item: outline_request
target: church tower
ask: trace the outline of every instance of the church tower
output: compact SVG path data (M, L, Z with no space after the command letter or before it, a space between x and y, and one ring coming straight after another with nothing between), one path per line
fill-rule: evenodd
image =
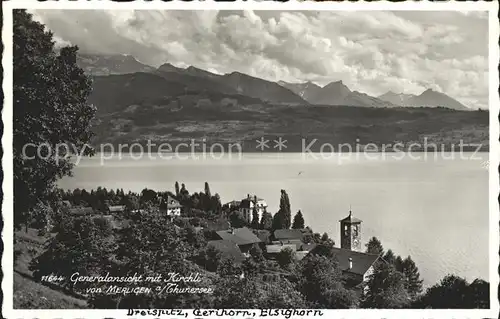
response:
M346 249L354 251L362 252L361 247L361 222L363 221L352 216L352 212L350 210L348 216L340 221L340 225L341 247L342 249Z

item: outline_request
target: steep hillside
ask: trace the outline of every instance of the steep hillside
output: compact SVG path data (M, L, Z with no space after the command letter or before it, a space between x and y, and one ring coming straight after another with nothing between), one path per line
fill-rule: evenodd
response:
M252 97L258 98L264 101L269 101L277 103L292 103L304 105L308 104L305 100L288 89L276 83L257 78L238 72L232 72L234 73L227 74L221 77L221 81L227 85L233 87L238 93Z
M304 83L290 83L282 81L280 81L277 83L287 88L293 92L307 101L312 102L317 95L318 95L322 89L321 87L309 81Z
M122 74L138 72L150 72L154 70L154 68L138 61L132 56L128 55L108 55L86 54L79 54L77 58L77 64L87 73L91 75L98 76L114 74Z
M392 103L385 101L379 99L356 91L352 91L341 81L332 82L322 88L315 84L310 82L302 83L290 83L279 81L280 85L288 88L312 104L323 105L345 105L365 107L393 107Z
M161 98L180 95L186 93L186 86L178 82L169 81L161 76L150 73L131 73L131 74L100 76L93 77L93 89L88 101L95 105L99 114L106 114L122 110L130 106L142 106L146 104L150 104Z
M469 108L452 98L443 93L435 91L431 89L425 91L420 95L408 99L407 104L413 106L421 106L434 107L439 106L457 110L470 110Z
M383 100L388 101L396 105L402 106L419 107L437 107L439 106L456 110L465 111L471 109L454 99L443 93L435 91L431 89L426 89L422 94L418 95L399 93L395 93L390 91L378 97L379 99Z
M393 91L389 91L384 94L379 96L378 95L378 99L384 100L399 106L404 106L408 105L407 102L409 99L415 97L415 95L411 94L397 93L391 92Z

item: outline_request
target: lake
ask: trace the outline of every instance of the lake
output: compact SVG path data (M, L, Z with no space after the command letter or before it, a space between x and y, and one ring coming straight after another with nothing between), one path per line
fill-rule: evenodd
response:
M129 156L117 157L102 161L99 156L84 159L74 168L74 176L62 179L59 184L64 189L84 188L88 190L100 186L108 188L140 191L144 188L174 191L174 182L185 183L190 193L204 190L204 181L209 182L212 194L219 193L222 203L244 198L248 194L254 194L266 200L272 213L278 210L281 189L285 189L289 196L293 215L300 209L303 213L307 225L311 226L315 232L326 232L340 245L339 220L347 216L351 206L354 216L362 220L362 240L364 245L372 235L378 237L386 250L390 248L403 257L411 255L418 266L425 285L432 285L449 273L457 274L471 280L478 278L488 279L488 236L489 232L488 193L488 171L483 162L489 158L486 152L473 157L471 152L461 160L456 153L455 159L434 158L431 154L426 160L422 155L416 160L406 157L402 159L374 154L375 159L359 158L340 159L341 153L327 159L303 158L301 154L244 154L242 158L204 159L170 159L166 160L145 158L136 160Z

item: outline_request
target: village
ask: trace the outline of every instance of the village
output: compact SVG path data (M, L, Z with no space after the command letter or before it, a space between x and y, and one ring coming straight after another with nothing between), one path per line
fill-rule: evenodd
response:
M268 205L265 200L254 195L247 194L243 199L230 201L222 206L223 215L228 218L230 214L237 214L247 225L240 227L235 227L229 222L216 228L208 227L211 231L204 233L208 240L206 245L221 252L224 257L232 259L236 265L241 266L245 260L251 257L250 251L254 245L258 245L266 259L274 261L280 253L286 252L292 255L295 260L301 260L309 254L320 253L326 244L332 253L333 252L350 288L361 288L373 272L376 261L383 260L381 256L364 252L361 239L361 219L355 218L350 210L347 217L339 220L340 247L335 247L335 241L328 238L325 233L321 239L318 234L314 234L310 228L303 225L299 228L283 229L262 229L262 227L252 227L252 219L256 216L260 222L266 217ZM97 211L90 207L75 207L66 199L62 204L66 212L73 216L84 216L99 217L107 219L115 230L126 227L127 223L121 217L128 209L127 205L106 205L102 212ZM168 193L158 197L156 202L160 212L169 218L174 224L178 221L188 222L198 217L185 217L185 208L173 194ZM206 231L205 227L199 225L193 228L198 232ZM283 273L272 272L266 275L283 275ZM137 213L144 212L144 209L131 210Z

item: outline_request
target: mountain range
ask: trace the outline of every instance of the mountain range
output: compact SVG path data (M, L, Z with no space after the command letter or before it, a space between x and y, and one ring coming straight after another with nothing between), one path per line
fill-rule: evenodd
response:
M146 65L129 56L97 56L85 55L78 58L78 64L93 78L92 91L87 101L97 107L97 113L92 129L95 136L92 143L96 145L107 143L123 146L132 143L170 143L173 147L196 140L206 140L208 144L219 143L239 143L244 151L255 152L255 141L264 136L273 138L284 137L287 141L286 152L301 152L305 141L318 140L315 151L325 142L335 145L343 144L372 143L379 145L393 145L397 142L410 143L427 141L449 148L460 139L468 144L488 146L488 112L473 111L461 112L447 108L397 107L417 98L413 96L399 95L400 100L392 99L390 94L379 98L351 90L340 80L321 87L311 82L301 83L272 82L238 72L218 74L192 66L183 68L166 63L157 68ZM436 99L441 106L446 98L434 91L430 91L420 96L422 103L428 106L429 100ZM271 147L266 151L277 151Z
M306 105L318 105L333 106L337 105L380 108L407 106L414 107L435 107L439 106L456 110L471 110L454 99L442 93L428 89L419 95L405 94L398 94L391 92L375 97L356 91L352 91L341 81L331 82L323 87L311 82L299 83L275 82L269 81L238 72L234 72L222 75L214 73L192 66L185 68L180 68L168 63L163 64L158 69L137 61L132 55L103 55L81 54L76 62L87 72L94 77L94 88L99 96L107 94L114 95L108 90L112 87L121 92L125 88L119 84L125 85L126 80L132 78L131 73L149 73L157 76L138 75L136 81L127 85L140 85L136 87L128 87L127 90L133 89L139 95L144 95L136 90L158 88L165 84L163 79L176 88L181 87L185 90L201 92L208 91L226 94L241 95L259 99L265 102ZM100 86L104 87L108 91L103 94ZM95 102L95 98L90 98Z
M452 98L440 92L435 91L431 89L426 89L423 93L419 95L396 93L390 91L382 95L378 96L378 100L379 99L392 103L396 105L405 106L416 107L420 106L429 107L441 106L446 107L452 109L465 111L470 109L464 105Z

